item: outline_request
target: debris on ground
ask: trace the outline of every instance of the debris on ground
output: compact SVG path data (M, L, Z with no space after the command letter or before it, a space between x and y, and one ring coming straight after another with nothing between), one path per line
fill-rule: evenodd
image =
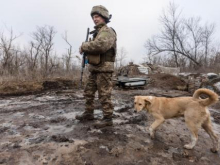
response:
M143 67L139 65L135 64L131 62L126 66L122 66L124 67L119 68L116 74L116 76L122 76L131 77L143 75L143 76L147 74L148 74L147 67L144 73L140 72L143 71ZM141 68L141 70L138 69Z
M146 88L151 87L166 89L184 90L189 92L192 94L199 88L207 88L216 92L220 94L220 77L218 74L214 73L206 73L208 74L202 73L180 73L180 68L170 67L165 67L157 65L147 64L138 65L131 62L130 61L129 65L121 67L118 71L116 75L116 79L114 80L114 84L124 88L126 86L124 85L120 85L122 81L120 80L124 80L127 79L126 83L132 83L132 79L146 79L146 83L138 82L133 85L136 86L146 86ZM131 84L130 87L134 87ZM131 82L128 81L131 80ZM141 84L143 85L138 85Z
M205 79L201 84L201 87L207 88L214 91L219 94L220 94L220 77L216 77L216 78L209 79Z
M129 65L122 67L118 70L116 82L115 84L120 86L123 87L129 87L129 85L126 86L124 82L126 79L126 83L131 84L130 86L130 87L137 86L141 86L146 85L146 89L148 87L153 87L167 89L187 90L187 83L182 79L180 77L176 76L179 72L179 68L173 68L165 67L162 70L161 66L156 67L156 65L147 64L143 65L139 65L133 64L132 61ZM147 83L142 83L143 81L141 80L145 79ZM166 74L165 69L167 69L167 73ZM135 83L133 83L133 79L134 81L135 79ZM140 80L141 81L136 81L136 80ZM133 86L132 83L134 84Z
M178 76L180 72L180 68L174 67L166 67L158 65L154 65L149 63L139 64L135 64L132 62L129 63L129 64L118 69L117 76L126 76L130 77L131 76L152 74L169 74L173 75Z
M159 65L155 65L154 63L154 65L149 63L146 63L142 65L149 67L150 68L149 73L153 73L151 74L156 73L170 74L173 75L178 76L180 72L180 68L178 67L167 67Z

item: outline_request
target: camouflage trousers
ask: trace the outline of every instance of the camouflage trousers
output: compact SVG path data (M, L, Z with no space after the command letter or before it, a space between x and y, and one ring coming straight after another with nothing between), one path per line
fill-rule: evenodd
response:
M98 91L98 95L100 103L101 103L103 112L103 116L107 118L111 118L113 113L113 106L111 101L112 83L112 73L105 73L101 72L103 73L90 73L84 92L84 96L86 100L85 107L86 107L86 111L89 112L93 113L94 109L94 100L96 91Z

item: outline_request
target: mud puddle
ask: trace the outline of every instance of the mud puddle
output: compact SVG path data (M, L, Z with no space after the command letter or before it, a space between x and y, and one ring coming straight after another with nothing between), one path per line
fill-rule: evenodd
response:
M39 95L35 95L15 97L8 97L0 99L0 164L7 165L73 165L128 165L165 164L219 164L220 160L220 155L211 153L209 149L211 148L211 141L208 135L202 130L200 131L198 145L191 151L183 149L183 145L190 141L190 135L182 118L167 120L159 129L154 140L150 139L147 128L153 122L153 118L145 112L133 114L133 99L135 95L167 95L171 97L170 93L180 96L185 95L185 92L171 91L163 91L154 89L152 90L139 90L125 91L121 90L113 92L113 101L115 106L114 117L114 127L108 127L96 130L93 126L94 121L86 122L80 122L75 119L76 114L82 113L84 109L84 103L82 91L58 92L51 92ZM96 100L95 118L99 119L103 116L98 101ZM216 121L214 115L213 119L215 131L219 134L220 126ZM217 109L212 109L211 114L219 114Z

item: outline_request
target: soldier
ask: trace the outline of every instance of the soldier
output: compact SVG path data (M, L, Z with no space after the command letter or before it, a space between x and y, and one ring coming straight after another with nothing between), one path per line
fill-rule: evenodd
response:
M108 11L105 7L100 5L101 6L94 6L91 12L91 16L95 25L95 30L89 33L94 35L92 41L82 43L79 51L81 55L83 52L87 55L89 66L88 68L90 73L84 92L84 96L86 100L85 105L85 110L82 115L77 115L75 119L82 120L94 120L94 99L96 91L98 91L99 100L101 103L103 112L103 116L102 120L95 123L94 126L98 128L109 126L113 125L112 117L113 113L113 106L111 101L112 83L112 76L114 69L114 65L116 53L116 40L117 40L115 31L111 28L106 25L110 22L111 16Z

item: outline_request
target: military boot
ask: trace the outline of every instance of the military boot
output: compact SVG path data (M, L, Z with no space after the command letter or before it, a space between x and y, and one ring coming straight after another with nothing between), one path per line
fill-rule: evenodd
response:
M98 121L92 125L96 128L102 128L108 126L113 126L113 122L112 118L108 118L104 117L101 121Z
M88 112L87 111L83 112L81 115L77 115L76 114L75 119L82 121L90 120L94 120L94 116L93 112Z

